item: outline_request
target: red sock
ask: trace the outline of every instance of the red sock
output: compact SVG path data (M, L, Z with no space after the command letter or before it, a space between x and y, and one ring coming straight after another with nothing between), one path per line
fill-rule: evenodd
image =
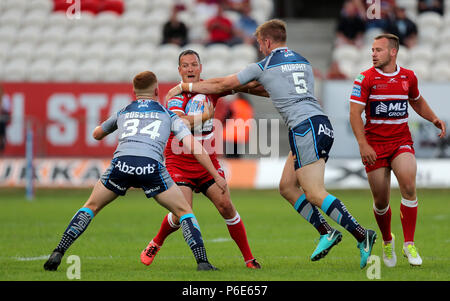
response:
M404 243L409 243L407 242L413 243L417 217L418 204L417 199L412 201L408 200L402 199L400 209L400 214L403 231L404 237Z
M239 248L244 258L244 262L254 259L249 246L248 242L245 228L243 223L238 213L237 213L235 217L231 219L225 219L231 237L235 241Z
M172 218L172 214L170 211L164 218L158 233L157 234L153 239L153 240L158 246L162 246L163 243L167 236L176 231L180 228L179 224L177 225L173 223Z
M391 215L392 215L390 206L389 205L384 209L377 209L374 204L373 208L374 214L374 215L380 230L382 234L383 240L383 241L387 242L392 240L391 229Z

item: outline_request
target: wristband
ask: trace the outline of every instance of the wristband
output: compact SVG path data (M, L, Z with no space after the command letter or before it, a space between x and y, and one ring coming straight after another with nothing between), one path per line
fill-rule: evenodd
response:
M193 83L189 83L189 92L192 92Z

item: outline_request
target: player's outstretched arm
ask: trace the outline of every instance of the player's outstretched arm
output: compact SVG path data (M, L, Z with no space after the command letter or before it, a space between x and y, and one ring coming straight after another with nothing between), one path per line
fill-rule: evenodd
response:
M183 145L187 147L189 151L193 154L196 159L213 177L216 183L224 194L227 190L227 184L225 179L219 175L211 160L209 155L203 147L200 142L195 139L193 135L187 135L182 139Z
M361 115L364 110L365 106L352 102L350 104L350 122L353 132L358 143L361 157L363 164L367 164L371 165L375 163L376 159L376 153L373 148L369 145L365 136L364 127L364 123L361 117Z
M245 85L240 86L233 90L231 91L234 92L239 92L246 93L258 96L266 97L269 98L270 96L269 94L261 84L257 81L252 81Z
M233 74L225 77L215 78L206 80L193 83L182 83L172 88L166 95L166 101L171 98L183 92L192 92L206 94L220 94L224 92L233 90L241 85L236 74Z
M411 106L417 114L418 114L423 118L433 123L437 128L441 130L441 131L438 136L440 138L444 138L446 135L446 126L445 122L438 118L433 111L426 101L421 95L417 100L410 99L409 102Z
M93 134L94 139L99 140L101 140L109 134L110 133L105 132L102 128L101 126L98 126L94 129Z

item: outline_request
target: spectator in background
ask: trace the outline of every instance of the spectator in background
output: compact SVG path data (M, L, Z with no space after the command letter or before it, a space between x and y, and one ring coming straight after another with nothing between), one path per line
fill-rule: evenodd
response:
M336 46L339 46L343 44L347 44L354 45L358 47L362 46L363 42L363 37L365 30L365 23L360 15L357 7L353 1L349 0L344 3L343 9L339 18L337 28L337 33Z
M188 42L188 28L183 22L178 19L178 13L180 10L179 6L175 5L172 9L172 13L170 19L164 24L163 29L163 39L162 44L172 43L181 46L185 46Z
M392 1L381 1L380 14L380 18L367 19L366 24L366 30L378 29L386 33L392 32L395 28L394 20L395 16L394 8L395 6Z
M225 0L225 3L228 9L238 12L242 13L246 8L246 6L250 6L250 0Z
M243 4L241 8L240 14L240 18L238 20L235 25L235 33L238 38L244 43L248 44L253 45L257 48L256 38L255 40L254 34L258 25L255 19L250 16L251 10L251 6L248 2L248 4Z
M3 153L4 149L6 146L6 127L10 120L10 106L9 99L5 96L4 95L3 88L0 84L0 154Z
M234 42L234 35L233 24L231 20L227 18L224 14L224 4L218 4L217 14L211 18L206 22L206 27L209 34L208 45L219 43L225 44L231 46Z
M411 20L407 17L405 8L400 7L396 7L395 10L394 31L390 32L398 36L400 41L400 44L410 48L414 47L417 43L417 38L418 30L416 24Z
M443 7L444 5L443 0L418 0L418 12L421 13L430 11L440 13L438 14L443 15L444 11Z

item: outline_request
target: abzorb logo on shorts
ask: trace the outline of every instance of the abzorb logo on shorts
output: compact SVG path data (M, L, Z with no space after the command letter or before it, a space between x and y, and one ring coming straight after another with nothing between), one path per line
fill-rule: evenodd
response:
M393 101L374 101L370 103L371 116L378 117L398 118L402 118L407 117L407 111L408 109L407 100L395 100Z

